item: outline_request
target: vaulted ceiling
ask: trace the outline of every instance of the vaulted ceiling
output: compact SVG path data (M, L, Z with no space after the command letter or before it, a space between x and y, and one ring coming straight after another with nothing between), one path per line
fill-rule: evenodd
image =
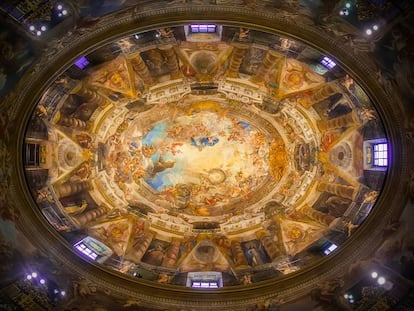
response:
M98 294L104 301L118 295L117 303L127 309L134 305L143 308L214 308L218 305L231 309L268 308L300 299L327 280L343 291L361 281L344 270L344 266L367 260L384 241L384 232L392 231L406 203L408 188L401 180L408 180L407 143L411 124L403 113L406 89L400 87L398 102L391 94L399 85L383 76L370 45L375 43L364 35L361 22L325 15L319 25L311 14L332 12L349 7L339 3L336 8L297 6L303 11L295 12L295 4L278 5L269 3L197 4L167 3L163 9L150 2L98 18L92 18L63 37L54 39L36 63L23 75L16 91L4 99L10 106L6 120L17 124L17 138L6 123L4 137L7 147L3 162L13 161L15 170L5 170L8 180L8 201L15 202L5 211L17 211L22 216L15 222L18 232L43 252L49 252L53 265L66 267L47 278L63 288L74 285L70 301L59 302L60 306L73 307ZM398 56L401 62L406 61L405 51ZM154 298L160 306L150 306Z

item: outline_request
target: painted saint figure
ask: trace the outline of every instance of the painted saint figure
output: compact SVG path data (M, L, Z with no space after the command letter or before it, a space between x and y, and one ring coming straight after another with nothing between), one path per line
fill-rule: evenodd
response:
M263 264L263 260L262 260L260 255L258 251L254 246L250 246L248 250L247 249L248 256L250 260L251 266L256 266L261 265Z

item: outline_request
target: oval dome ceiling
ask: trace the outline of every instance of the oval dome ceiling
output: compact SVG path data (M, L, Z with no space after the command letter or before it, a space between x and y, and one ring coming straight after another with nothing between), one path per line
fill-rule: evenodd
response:
M63 236L79 256L125 274L161 283L197 287L216 287L255 283L272 278L277 278L309 266L337 249L362 224L374 205L385 179L388 161L387 141L382 124L368 96L334 58L293 39L256 30L211 23L196 23L144 32L119 39L77 58L75 62L48 86L36 106L26 132L24 157L27 181L38 207L51 226Z

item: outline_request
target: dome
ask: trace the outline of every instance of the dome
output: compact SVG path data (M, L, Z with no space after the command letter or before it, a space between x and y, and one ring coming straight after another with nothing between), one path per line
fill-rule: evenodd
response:
M185 286L187 272L222 272L223 286L243 285L247 276L252 283L282 277L307 266L339 247L365 220L380 193L387 171L387 138L374 104L362 88L333 57L291 37L254 28L201 21L144 31L133 30L133 35L123 35L81 54L69 67L56 73L39 98L26 132L26 145L41 136L37 157L42 170L34 172L27 165L26 175L40 211L50 223L80 255L131 276L138 273L149 280L156 282L168 275L168 283Z

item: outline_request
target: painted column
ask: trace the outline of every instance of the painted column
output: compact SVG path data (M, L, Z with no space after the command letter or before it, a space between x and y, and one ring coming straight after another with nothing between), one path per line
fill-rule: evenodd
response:
M234 240L231 243L231 249L233 257L233 260L236 266L236 267L241 266L248 266L247 258L246 258L242 247L240 241Z
M147 250L154 236L151 232L146 232L142 238L136 241L130 251L125 255L125 259L134 261L135 262L139 263Z
M336 218L332 216L322 212L318 211L314 209L310 206L306 204L301 210L302 213L312 219L321 224L322 224L327 226Z
M262 236L261 234L260 240L263 246L267 253L273 261L283 256L283 252L280 249L277 243L271 238L270 234L263 234Z
M265 78L270 70L275 66L282 56L279 54L273 51L268 51L264 58L264 59L257 71L255 75L251 77L251 81L254 83L263 83Z
M172 79L176 79L180 77L181 73L179 69L177 58L177 56L172 45L164 45L159 47L163 55L166 59L168 68Z
M133 53L135 54L128 55L128 59L131 64L133 69L143 80L145 84L150 84L154 83L154 79L151 75L149 70L146 64L139 53Z
M92 210L85 212L80 215L75 216L73 217L81 227L85 226L88 223L93 221L102 216L106 213L107 209L103 207L99 207Z
M325 131L335 129L339 129L345 127L349 127L351 126L360 124L360 121L357 115L354 111L339 117L327 120L319 121L317 123L318 127L321 131Z
M179 256L181 241L177 239L173 239L164 257L162 262L162 266L166 267L171 268L175 267L176 264Z
M233 50L231 59L229 64L227 70L226 76L233 78L237 78L239 75L239 69L243 60L246 50L250 47L247 45L243 44L233 43Z
M86 129L88 128L88 124L85 121L75 118L63 116L61 115L58 121L57 120L57 124L68 127L72 128L81 129Z
M64 197L81 192L82 191L89 189L89 186L87 181L81 181L79 182L66 182L62 184L54 186L55 191L58 196L60 197Z
M311 94L309 96L305 96L299 99L299 102L306 108L308 108L317 103L321 102L321 101L326 99L338 92L338 91L334 85L330 84L327 84L313 90L310 90Z
M320 182L317 187L317 190L321 192L328 192L334 194L343 198L345 198L353 200L358 190L356 187L339 184L323 182Z
M80 83L77 87L72 90L72 93L74 93L83 98L85 101L93 103L100 105L104 105L106 103L107 99L101 94L96 90L88 86L83 83Z

